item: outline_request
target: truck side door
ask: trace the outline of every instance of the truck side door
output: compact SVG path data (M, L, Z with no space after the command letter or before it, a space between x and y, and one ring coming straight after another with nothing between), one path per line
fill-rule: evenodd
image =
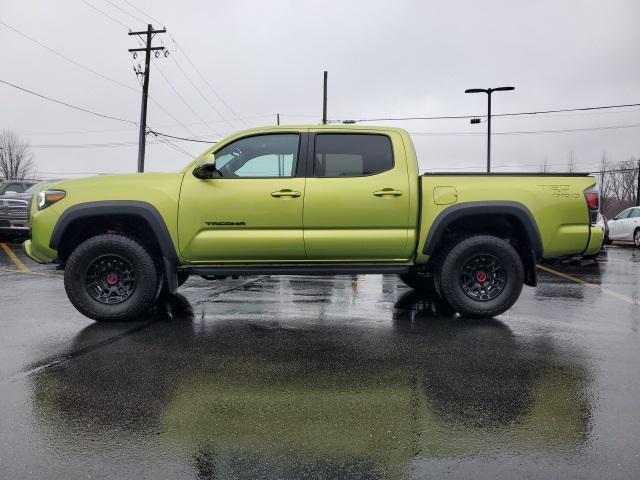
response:
M181 190L178 218L179 234L179 245L182 256L193 262L212 263L265 261L276 263L305 259L302 225L302 214L305 186L304 165L300 152L306 152L306 136L298 132L290 133L277 132L243 137L225 145L213 152L220 177L206 180L195 178L190 171L185 174Z
M364 261L381 262L406 261L412 253L408 238L410 207L409 182L405 156L401 137L393 133L365 133L321 131L310 135L310 173L307 178L304 209L304 235L307 258L311 260L338 261Z

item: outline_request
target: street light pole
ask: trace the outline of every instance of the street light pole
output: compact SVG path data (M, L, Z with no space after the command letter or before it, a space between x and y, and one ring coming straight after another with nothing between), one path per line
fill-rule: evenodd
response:
M491 94L496 91L510 91L515 90L515 87L495 87L497 88L479 89L477 88L465 90L465 93L486 93L488 98L487 128L487 173L490 173L491 157Z

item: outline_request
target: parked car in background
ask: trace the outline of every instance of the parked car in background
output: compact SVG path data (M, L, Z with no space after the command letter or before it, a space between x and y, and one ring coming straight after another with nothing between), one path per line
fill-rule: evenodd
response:
M604 244L610 244L609 235L608 218L604 215L600 214L598 215L598 219L595 225L599 226L603 229L604 239Z
M636 247L640 248L640 207L632 207L625 210L607 222L609 228L608 237L610 241L632 241Z
M13 239L28 236L30 229L29 221L28 217L34 193L40 188L45 187L51 181L44 181L39 183L11 182L6 182L9 189L0 195L0 235ZM22 188L27 185L31 185L24 189L18 192L18 188Z

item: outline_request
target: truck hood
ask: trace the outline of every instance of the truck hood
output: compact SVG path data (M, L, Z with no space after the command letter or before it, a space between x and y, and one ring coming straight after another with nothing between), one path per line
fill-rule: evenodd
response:
M144 173L140 174L104 175L61 181L47 185L47 189L64 190L67 197L53 205L56 211L61 212L71 206L83 203L106 201L139 201L149 203L158 209L171 204L174 209L178 202L183 173Z

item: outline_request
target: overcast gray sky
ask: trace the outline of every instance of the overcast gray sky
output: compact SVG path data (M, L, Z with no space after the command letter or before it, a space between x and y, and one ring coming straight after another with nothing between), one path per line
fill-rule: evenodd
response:
M131 4L165 25L169 33L156 37L170 50L169 58L152 59L150 94L165 110L150 102L148 121L151 127L176 136L214 138L242 127L275 124L275 114L280 111L283 123L318 123L321 116L322 70L329 70L329 115L330 119L477 114L486 113L486 95L464 95L465 88L513 85L517 91L494 94L494 113L636 103L640 103L640 3L636 0L467 1L231 0L206 1L186 0L2 0L0 20L80 64L132 88L119 85L77 67L0 24L2 71L0 78L36 92L101 113L138 122L141 90L127 49L139 46L120 23L139 31L151 20ZM60 106L0 84L0 127L12 129L31 142L38 170L42 176L68 176L80 172L135 172L137 131L135 125L101 118ZM492 164L535 169L545 159L559 171L572 150L582 170L594 169L603 151L615 162L640 156L640 127L561 133L493 136ZM468 119L376 123L405 127L413 136L422 169L483 167L486 153L486 124L470 125ZM494 118L494 132L530 131L640 125L640 107L586 113ZM147 171L179 170L190 158L162 144L148 144ZM175 141L178 146L194 155L205 149L204 144ZM189 64L190 59L220 96L216 96ZM112 17L115 21L91 8L89 4ZM186 71L195 88L179 69ZM184 100L178 97L163 75Z

